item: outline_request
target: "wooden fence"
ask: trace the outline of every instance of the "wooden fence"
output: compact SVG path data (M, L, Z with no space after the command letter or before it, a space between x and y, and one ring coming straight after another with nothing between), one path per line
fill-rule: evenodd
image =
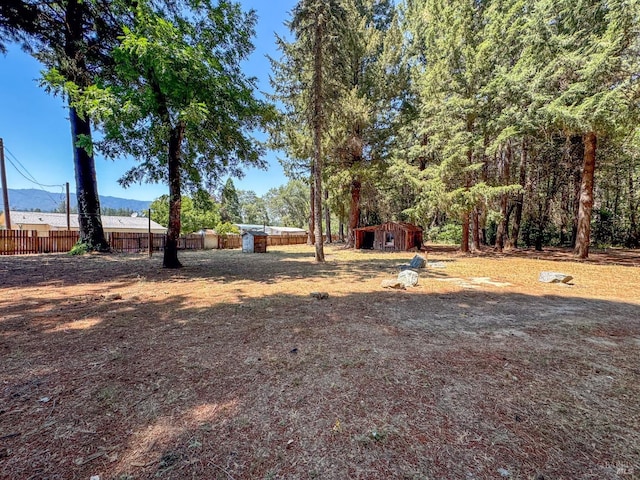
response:
M23 254L38 253L38 249L37 232L23 231L0 231L0 252L3 254Z
M108 236L109 245L114 252L123 253L137 253L149 250L149 233L110 232ZM164 234L151 234L153 247L154 250L161 250L164 246Z
M214 245L214 248L221 249L234 249L242 247L242 239L241 235L235 234L227 234L225 235L215 235L211 236L213 240L212 245Z
M227 249L242 248L242 239L241 235L233 234L229 234L227 235L213 235L213 242L207 242L208 244L213 245L212 248L217 249ZM302 235L269 235L267 238L267 246L282 246L291 245L306 244L308 238L306 234Z
M38 237L39 247L39 253L69 252L78 241L79 239L79 232L73 231L49 231L47 237Z
M214 249L233 249L242 247L242 236L237 234L228 234L226 235L207 235L205 239L205 248ZM302 235L269 235L267 238L267 246L282 246L291 245L306 244L308 238L306 234Z
M49 231L46 236L38 236L38 231L0 230L0 255L40 254L45 253L68 253L79 240L79 233L75 231ZM205 243L212 249L234 249L242 247L242 236L234 234L208 236L206 243L205 236L196 234L181 236L178 242L178 248L182 250L201 250L205 248ZM108 232L106 236L113 251L120 253L131 253L148 252L149 244L149 233L136 233ZM307 240L307 235L280 235L267 236L267 246L276 246L306 244ZM165 234L152 234L153 250L160 251L164 249L166 238Z
M129 253L148 252L149 248L149 233L133 233L111 232L108 235L108 239L111 249L116 252L123 253ZM200 250L204 249L204 236L197 234L181 235L178 241L178 250ZM160 251L164 250L166 239L166 234L151 234L152 238L153 251Z
M70 231L54 231L48 232L48 236L38 236L38 231L4 230L0 230L0 255L9 255L30 254L47 253L68 252L77 242L79 238L78 232Z
M289 245L306 244L308 237L305 233L304 235L281 235L283 236L275 235L271 235L267 237L267 246L278 246Z

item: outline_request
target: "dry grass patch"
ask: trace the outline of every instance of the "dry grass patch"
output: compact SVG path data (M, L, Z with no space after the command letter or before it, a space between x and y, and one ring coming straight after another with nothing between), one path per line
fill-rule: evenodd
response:
M87 257L44 256L0 258L1 355L0 418L0 478L129 479L404 478L408 479L571 478L627 479L640 477L640 347L639 254L617 251L578 263L561 251L461 256L451 249L432 249L428 259L439 267L423 270L418 287L402 291L383 290L380 282L397 274L396 265L409 261L412 255L348 251L328 246L327 264L315 265L311 246L271 248L269 253L249 255L234 251L184 253L185 268L175 272L160 269L160 257L95 255ZM546 285L536 281L541 270L561 271L574 276L573 285ZM308 296L315 291L328 292L330 298L319 300Z

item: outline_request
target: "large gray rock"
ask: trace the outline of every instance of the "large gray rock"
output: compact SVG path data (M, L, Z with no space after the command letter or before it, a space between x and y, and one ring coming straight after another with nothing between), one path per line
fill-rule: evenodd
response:
M411 268L418 269L425 268L426 264L426 260L423 256L419 255L415 255L411 261L409 265Z
M417 285L419 277L418 273L412 270L403 270L398 275L398 281L402 283L406 287L413 287Z
M544 271L539 274L539 281L545 283L566 283L570 282L573 278L572 276L562 273L556 272Z

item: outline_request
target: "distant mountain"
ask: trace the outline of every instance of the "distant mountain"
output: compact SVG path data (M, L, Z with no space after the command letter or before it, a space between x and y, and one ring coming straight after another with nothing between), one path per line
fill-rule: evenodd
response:
M45 212L55 211L58 207L64 203L66 196L64 192L51 192L35 189L14 189L8 188L10 210L23 211L39 210ZM152 201L144 201L108 196L100 196L101 208L124 209L132 210L138 212L148 209ZM71 208L77 208L76 194L71 192L70 196ZM0 210L4 209L0 200ZM0 195L2 191L0 188Z

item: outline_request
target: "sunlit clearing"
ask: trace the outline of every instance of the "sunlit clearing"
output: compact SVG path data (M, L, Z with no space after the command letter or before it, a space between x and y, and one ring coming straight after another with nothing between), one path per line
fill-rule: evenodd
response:
M66 330L85 330L93 327L99 324L103 320L96 318L89 318L76 321L65 323L58 326L52 329L47 330L46 333L51 333L62 332Z
M191 409L188 414L194 422L207 422L213 420L222 413L235 410L237 407L237 400L233 400L222 404L213 403L198 405Z
M214 421L223 414L237 409L237 399L223 404L209 403L195 406L187 411L180 417L168 417L160 419L156 424L147 426L132 435L127 450L122 456L118 467L114 467L115 471L121 469L127 469L133 466L147 466L155 463L158 454L185 432L198 427L203 424Z

